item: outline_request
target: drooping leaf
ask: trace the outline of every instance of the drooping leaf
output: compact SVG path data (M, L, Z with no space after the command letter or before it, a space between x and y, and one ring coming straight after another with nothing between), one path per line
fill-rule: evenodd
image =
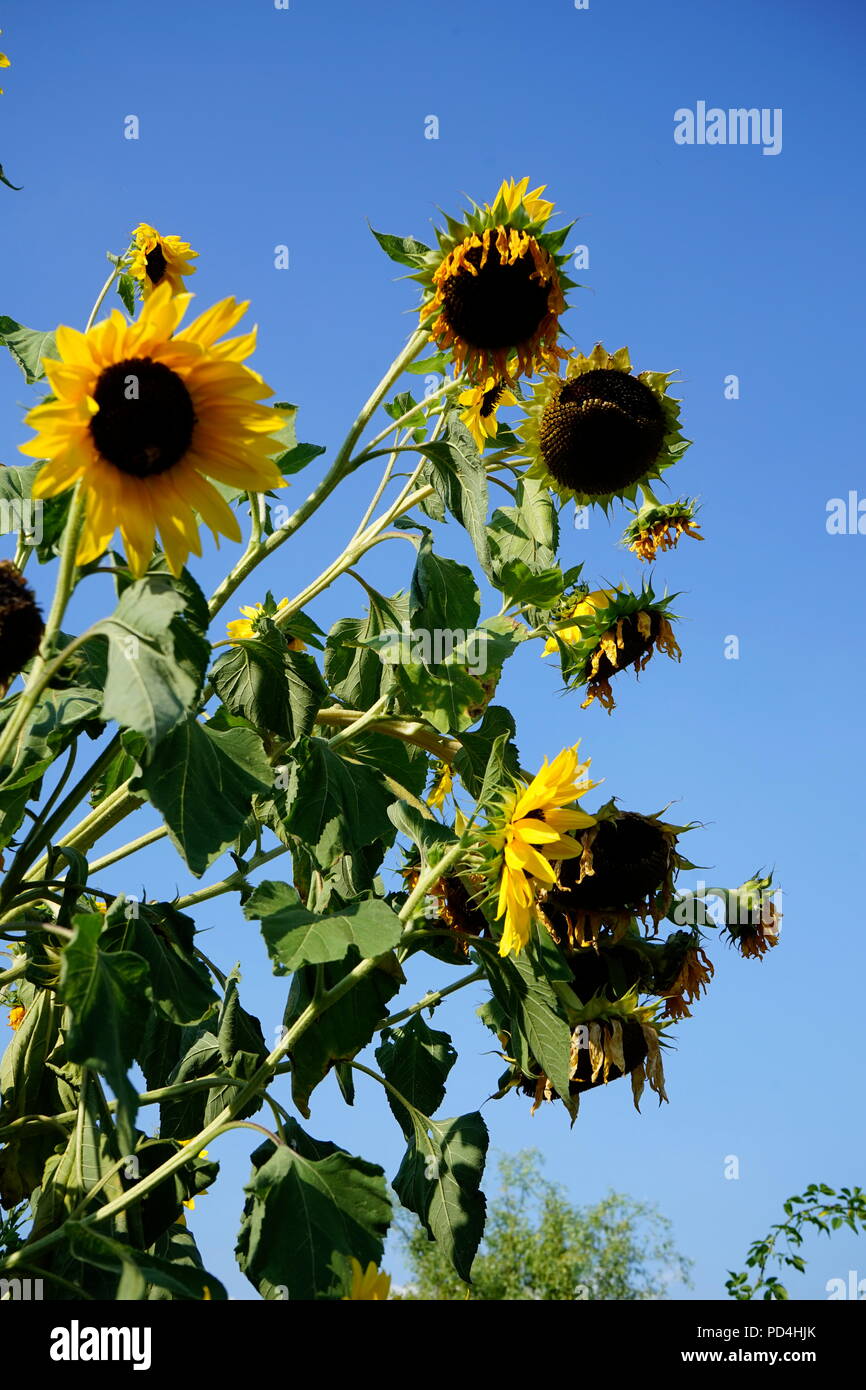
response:
M55 335L54 331L38 331L29 329L7 316L0 316L0 343L6 346L24 374L27 384L32 384L45 376L42 361L43 357L58 358Z
M382 1042L376 1051L376 1059L386 1080L419 1111L428 1116L434 1114L444 1099L447 1077L457 1058L457 1053L448 1034L431 1029L418 1012L404 1024L385 1029L382 1034ZM412 1116L389 1089L387 1096L390 1107L408 1138L412 1132Z
M339 853L359 849L388 834L391 828L386 814L390 796L380 777L371 769L356 763L351 766L321 738L301 738L293 750L287 799L288 807L285 829L310 847L321 868L327 868Z
M489 1139L486 1125L480 1113L476 1112L436 1122L413 1110L412 1136L393 1185L403 1205L418 1215L430 1238L441 1244L461 1278L469 1282L472 1263L483 1233L486 1213L486 1200L480 1189Z

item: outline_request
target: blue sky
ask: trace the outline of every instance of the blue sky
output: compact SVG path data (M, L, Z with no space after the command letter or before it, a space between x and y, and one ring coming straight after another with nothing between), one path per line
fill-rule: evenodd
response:
M673 800L676 819L703 821L686 846L711 881L736 883L773 863L785 893L782 944L760 963L711 946L717 977L666 1061L671 1105L635 1113L623 1086L587 1096L573 1131L559 1106L535 1115L514 1096L483 1107L496 1149L542 1148L550 1175L588 1203L613 1187L659 1204L696 1267L694 1296L722 1297L725 1273L777 1216L784 1198L812 1181L863 1181L860 871L862 860L862 596L866 536L827 534L827 501L864 489L862 395L856 376L862 316L863 179L858 177L864 20L856 1L694 4L694 0L594 0L581 12L568 0L442 8L381 3L188 3L3 4L1 46L11 59L0 104L0 158L21 194L2 189L2 312L34 328L83 322L106 273L105 250L120 251L141 219L188 239L201 254L192 284L202 307L227 294L250 299L261 338L255 364L281 397L300 403L299 437L333 447L411 327L414 286L398 280L365 226L427 239L435 204L456 211L464 191L483 202L508 175L545 184L591 257L565 323L578 348L630 346L637 370L678 368L689 452L670 486L701 497L705 543L687 542L655 566L656 585L680 593L682 665L656 658L640 680L618 679L616 713L580 710L533 651L516 657L499 694L515 711L525 767L580 737L604 789L626 808L653 812ZM375 480L362 474L240 595L295 593L347 539ZM237 1298L252 1294L231 1259L252 1136L220 1142L223 1177L190 1218L206 1260ZM330 1079L316 1092L310 1129L396 1171L401 1141L378 1087L361 1077L355 1109L347 1111ZM270 977L256 930L225 897L198 912L209 955L243 964L245 1001L274 1037L285 987ZM673 112L697 104L783 110L783 148L775 157L754 146L677 146ZM494 1089L500 1067L466 991L441 1007L435 1025L451 1030L462 1055L442 1114L473 1108ZM564 512L564 559L600 579L640 581L640 564L617 546L623 518L593 514L589 531L573 531ZM188 891L190 876L170 848L158 847L107 872L107 887L156 896ZM791 1292L820 1299L827 1279L866 1269L862 1245L843 1235L809 1248L809 1272ZM0 360L0 459L15 463L28 390L10 361ZM407 547L380 547L364 573L390 592L408 582ZM312 610L322 627L361 608L358 587L346 578ZM230 555L209 547L193 573L212 588ZM109 598L91 585L72 611L81 624L101 612ZM433 962L415 970L416 997L443 977ZM450 528L438 548L464 559L465 543ZM123 139L124 117L139 116L140 140ZM315 465L288 495L296 503L315 479ZM290 247L290 269L274 269L276 245ZM727 1156L739 1157L740 1179L724 1179ZM427 116L439 117L439 139L423 138ZM739 637L739 660L724 659L728 636ZM724 396L728 375L739 377L739 399Z

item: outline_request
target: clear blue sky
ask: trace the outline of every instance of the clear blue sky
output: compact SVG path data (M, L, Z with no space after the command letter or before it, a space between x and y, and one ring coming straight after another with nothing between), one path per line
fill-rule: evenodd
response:
M656 659L639 682L620 677L615 715L580 710L533 651L514 660L501 694L516 711L524 766L582 736L596 773L624 807L652 812L674 799L677 818L706 822L686 846L714 882L735 882L772 863L786 895L782 944L761 963L711 948L717 979L666 1062L671 1105L634 1114L626 1085L588 1096L572 1132L559 1106L535 1115L516 1097L484 1106L495 1148L511 1151L534 1143L576 1199L595 1201L611 1186L659 1204L696 1267L696 1295L720 1298L725 1274L778 1214L783 1198L812 1181L863 1182L862 1003L862 602L866 536L828 536L826 502L865 485L860 360L863 321L862 10L857 0L737 0L702 6L691 0L592 0L586 12L563 0L456 6L296 1L284 12L266 0L136 6L16 2L2 5L2 48L12 59L0 101L0 157L21 194L2 189L2 312L36 328L83 321L106 272L105 250L120 250L141 219L186 238L202 254L192 283L202 307L227 294L250 299L261 337L255 364L281 397L300 403L299 436L333 447L410 328L415 287L398 281L365 226L426 238L435 204L456 210L463 190L484 201L507 175L544 183L591 253L566 324L579 348L630 346L637 369L680 369L686 434L695 441L671 486L701 496L705 543L687 542L656 566L656 580L680 592L682 666ZM281 1018L284 985L271 979L254 925L243 923L235 900L221 899L198 913L212 956L244 965L244 997L272 1038ZM250 1144L235 1135L219 1144L224 1176L190 1219L206 1259L238 1298L252 1293L231 1259ZM402 1145L375 1083L361 1079L355 1110L346 1110L331 1079L315 1094L311 1129L395 1170ZM783 108L783 152L770 158L757 147L680 147L672 140L676 108L706 106ZM373 480L359 476L324 516L278 554L266 576L277 596L297 591L351 532L353 509ZM462 1052L443 1114L472 1108L493 1089L501 1066L462 994L436 1014ZM590 533L566 531L565 557L599 578L641 580L638 560L615 548L622 522L593 514ZM110 871L109 887L156 896L188 891L190 875L164 846ZM823 1297L826 1280L866 1266L863 1246L841 1235L814 1247L796 1296ZM0 459L15 463L27 390L10 360L0 361ZM408 581L407 547L381 548L366 573L391 590ZM323 628L361 603L349 578L313 609ZM211 588L225 560L210 547L193 572ZM442 977L433 962L415 971L418 994ZM99 593L90 585L75 617L94 617ZM463 557L463 538L446 532L439 548ZM141 139L122 138L126 115L140 116ZM290 246L290 269L274 270L274 246ZM724 1180L726 1155L740 1157L740 1180ZM740 399L724 399L726 375L739 376ZM726 636L740 638L740 660L724 659ZM438 141L423 138L429 114L440 120Z

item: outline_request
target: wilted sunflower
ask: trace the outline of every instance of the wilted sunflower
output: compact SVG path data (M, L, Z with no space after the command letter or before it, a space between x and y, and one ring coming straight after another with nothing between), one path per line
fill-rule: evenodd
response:
M564 290L575 284L561 270L567 258L559 253L571 227L552 232L545 230L554 204L541 198L544 186L528 192L528 177L519 182L503 181L492 206L474 204L461 222L446 216L446 230L436 229L438 248L427 252L423 268L413 277L421 282L426 295L419 312L422 326L429 326L431 337L441 349L451 351L456 372L465 371L470 381L480 386L492 377L507 382L522 374L531 375L563 353L556 347L560 316L566 309Z
M521 952L529 940L532 924L537 915L536 889L557 881L551 862L582 854L582 847L566 832L594 825L594 817L585 812L570 808L572 803L598 784L585 778L591 760L579 764L576 746L564 750L549 764L546 758L541 769L526 787L515 782L515 791L502 794L486 838L496 853L490 872L498 887L496 918L505 918L499 949L500 955Z
M778 944L781 928L780 924L782 915L773 898L780 891L773 887L772 874L763 877L757 874L737 889L725 893L726 934L744 957L761 957Z
M560 1096L541 1067L533 1066L530 1074L522 1070L519 1063L509 1057L511 1068L500 1080L497 1098L516 1086L533 1100L531 1114L543 1103L561 1099L574 1120L578 1112L581 1094L629 1075L632 1083L632 1096L636 1110L647 1081L662 1102L667 1100L661 1050L665 1025L655 1018L657 1004L640 1005L635 991L614 1002L596 1000L582 1012L583 1017L572 1029L569 1069L569 1096ZM507 1033L500 1039L507 1046Z
M667 939L663 952L664 967L655 984L655 992L666 1001L662 1017L674 1020L691 1017L690 1007L707 989L714 974L714 967L699 943L699 938L692 932L677 932Z
M56 399L32 409L26 418L38 435L20 447L24 454L47 461L36 478L33 497L56 496L80 481L85 493L85 520L78 547L77 564L86 564L103 553L117 528L121 530L133 574L144 574L152 557L157 528L172 573L179 575L190 553L201 554L197 514L213 532L240 541L240 528L231 508L209 478L242 490L264 491L281 485L280 472L270 456L280 451L279 441L270 437L284 423L281 417L256 399L274 394L260 376L241 364L255 348L255 331L217 343L244 315L248 304L226 298L175 334L191 296L173 294L164 284L150 296L134 324L127 324L118 310L85 334L63 325L56 331L60 360L45 359L45 371Z
M644 504L624 532L623 541L642 561L652 561L659 550L663 552L675 548L682 534L700 540L704 539L694 522L698 504L686 497L670 504L659 503L650 493Z
M200 254L193 250L189 244L174 235L162 236L151 226L142 222L132 233L133 241L129 265L129 274L140 283L143 298L147 299L160 284L167 284L175 294L184 292L185 288L183 277L195 273L196 268L189 262Z
M670 621L676 616L667 611L671 598L657 599L648 585L638 594L619 588L579 595L561 616L554 635L546 641L543 656L560 650L564 678L572 685L587 687L588 694L582 709L597 699L609 713L615 706L609 682L614 675L630 666L640 675L657 649L679 662L682 654L673 634Z
M620 811L612 800L597 811L594 824L574 837L581 845L581 856L561 863L555 884L544 892L542 906L547 925L556 939L562 941L567 950L580 950L596 940L602 927L618 940L628 933L635 918L651 922L654 930L670 909L675 877L680 868L689 863L677 852L678 838L690 827L673 825L662 820L659 815L646 816L635 812Z
M471 433L479 450L483 450L488 439L496 435L498 427L496 416L497 410L502 406L509 406L517 404L517 398L507 387L504 382L491 376L483 384L479 384L461 393L458 397L458 403L464 407L460 417Z
M477 874L466 874L462 876L452 873L437 880L428 888L426 897L435 905L436 916L429 924L435 926L437 920L455 934L453 943L445 942L447 959L462 959L469 955L470 937L490 936L489 924L479 905L479 900L484 896L486 885L484 877ZM412 892L418 883L420 870L417 860L408 864L401 872L407 891Z
M579 507L593 503L608 509L615 498L634 499L638 485L658 476L675 463L689 446L679 430L679 403L666 394L672 373L645 372L634 376L627 347L610 354L599 343L588 357L578 353L569 357L564 377L550 371L543 376L525 407L525 421L519 428L531 466L526 475L539 478L564 501L573 498Z
M5 694L12 680L37 653L44 629L42 618L33 593L20 572L11 561L0 561L0 695Z
M351 1281L349 1294L343 1295L342 1301L388 1301L390 1292L391 1278L387 1273L380 1272L371 1260L365 1270L355 1257L350 1257Z

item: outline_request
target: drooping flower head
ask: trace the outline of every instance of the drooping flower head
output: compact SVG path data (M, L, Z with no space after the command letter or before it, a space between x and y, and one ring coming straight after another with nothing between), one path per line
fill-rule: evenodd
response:
M634 518L624 532L623 543L643 561L652 561L659 550L663 552L675 548L682 534L703 541L703 537L694 523L698 505L692 499L684 498L673 503L663 504L652 498L634 514Z
M564 500L573 498L579 507L594 503L608 509L615 498L634 499L638 485L657 477L680 458L688 446L679 429L679 403L666 394L672 373L644 372L634 376L627 347L610 354L599 343L590 355L571 354L563 377L554 372L545 373L525 407L525 421L518 428L531 464L526 476L538 477Z
M724 892L725 908L725 932L743 956L760 958L777 945L780 937L782 913L775 900L781 891L773 885L773 873L765 875L756 874L737 889Z
M672 598L656 599L651 586L646 585L638 595L621 587L579 595L568 607L545 645L543 656L559 650L562 658L563 676L570 685L586 687L588 692L582 708L597 699L609 713L616 705L609 684L614 675L632 666L638 674L646 667L656 649L679 661L681 652L672 632L671 621L675 616L667 610Z
M0 561L0 695L5 694L12 680L37 653L44 629L42 618L33 593L20 572L11 561Z
M374 1262L370 1261L365 1269L355 1257L350 1257L351 1281L350 1292L343 1296L342 1301L385 1301L389 1299L391 1280L389 1275L378 1270Z
M45 372L56 399L32 409L26 419L38 434L20 448L29 457L47 460L34 484L34 497L52 497L81 482L87 509L76 560L84 565L102 554L119 528L133 574L144 574L152 557L157 529L172 573L179 575L190 553L201 555L198 518L217 534L240 541L240 528L233 512L210 478L240 490L264 491L281 485L281 475L271 456L280 452L279 441L271 437L284 424L281 416L258 400L274 394L258 375L242 364L255 347L255 331L219 341L244 315L248 304L225 299L177 332L191 295L173 295L167 283L154 290L132 325L117 310L85 334L63 325L56 331L60 360L45 359Z
M502 381L490 376L485 381L474 386L459 394L457 403L464 407L459 416L471 433L479 450L483 450L487 442L495 436L498 430L497 411L501 406L511 406L517 404L517 398Z
M132 232L133 240L128 273L140 284L142 297L146 300L159 285L167 284L175 295L185 291L184 277L194 273L196 269L190 262L199 255L187 242L174 235L163 236L149 224L142 223Z
M572 804L597 784L585 777L591 762L578 763L578 744L564 750L549 764L546 758L541 769L526 787L516 783L513 792L504 793L492 817L487 839L495 854L489 871L497 891L496 919L505 918L499 948L501 956L522 951L529 939L533 922L537 917L536 892L541 886L556 883L552 862L581 854L583 848L567 832L594 824L593 815L573 808Z
M699 934L690 931L673 933L665 943L662 954L662 965L655 983L655 992L664 999L665 1005L662 1016L676 1021L691 1016L691 1005L706 991L715 972L712 963L701 946Z
M554 204L541 198L544 186L528 192L529 179L504 181L492 205L473 205L460 222L446 215L446 229L436 229L438 247L428 252L422 269L415 276L426 292L420 311L422 327L429 327L431 339L443 350L451 352L456 373L464 370L472 383L481 386L491 377L508 382L521 375L532 375L562 354L557 345L559 318L566 308L564 291L574 284L562 271L566 257L560 253L570 226L553 232L546 229Z

